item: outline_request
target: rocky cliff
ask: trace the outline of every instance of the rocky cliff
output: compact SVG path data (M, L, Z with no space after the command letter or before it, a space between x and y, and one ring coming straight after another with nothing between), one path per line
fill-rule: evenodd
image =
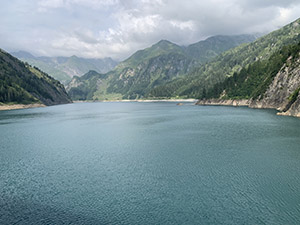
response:
M281 111L288 111L296 103L296 99L292 99L292 95L296 93L294 93L300 86L300 58L294 59L291 56L277 74L268 88L261 100L255 100L250 102L250 107L257 108L275 108Z
M243 106L248 106L252 108L273 108L279 111L278 115L282 115L295 116L300 117L300 97L299 93L300 87L300 52L297 52L294 56L290 56L274 77L264 94L260 95L257 99L245 99L241 100L227 99L221 99L223 98L214 99L200 100L196 103L199 105L220 105Z

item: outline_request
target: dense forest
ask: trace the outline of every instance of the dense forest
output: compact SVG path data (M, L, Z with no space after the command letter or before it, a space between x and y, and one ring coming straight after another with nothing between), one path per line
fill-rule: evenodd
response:
M259 60L242 69L240 72L235 72L232 77L228 77L222 82L216 84L211 88L207 90L203 89L201 99L219 98L226 99L252 99L263 98L263 96L273 79L287 61L289 59L290 65L293 65L293 60L297 59L296 55L299 55L300 49L300 41L298 44L285 46L280 50L274 53L269 59L263 60Z
M160 86L154 88L149 94L150 97L174 97L179 96L186 97L201 98L205 92L216 84L224 81L226 77L230 77L239 72L242 68L246 68L251 64L258 61L268 59L276 52L282 49L284 45L297 44L300 40L300 19L299 19L273 32L264 36L249 44L243 44L235 48L229 50L216 57L211 61L199 67L193 69L190 73L183 77L180 77Z
M52 78L48 75L40 70L36 67L32 67L26 63L24 63L2 50L0 48L0 103L16 103L20 104L38 103L42 103L46 105L51 105L61 103L67 103L71 101L66 92L63 85L58 81Z

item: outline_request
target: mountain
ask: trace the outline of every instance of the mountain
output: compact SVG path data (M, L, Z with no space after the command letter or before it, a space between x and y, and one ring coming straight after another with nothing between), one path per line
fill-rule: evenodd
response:
M285 46L271 55L268 59L257 61L242 69L240 72L236 73L231 77L226 78L223 82L215 85L204 94L198 104L226 104L231 105L236 104L242 104L247 105L253 108L274 108L280 110L282 115L290 115L300 117L300 97L299 93L300 89L300 42L297 44Z
M208 62L209 61L221 53L225 51L240 45L244 43L249 43L255 41L256 37L253 35L237 35L233 36L217 35L219 36L214 36L207 39L188 46L186 49L187 54L197 59L202 63Z
M148 48L138 51L121 63L112 71L104 75L95 74L87 79L86 76L80 78L76 77L67 85L67 89L71 97L75 100L81 100L88 99L92 100L115 99L129 99L144 98L156 87L167 83L179 77L183 77L205 61L211 60L211 58L230 47L240 44L240 42L253 40L255 38L250 35L240 35L231 37L221 36L213 37L208 39L186 47L179 46L167 40L162 40ZM197 54L193 49L203 50L203 57L200 52ZM95 86L98 80L99 85ZM219 43L214 45L211 43ZM223 48L221 46L223 42Z
M3 104L13 103L16 104L22 104L41 103L45 105L52 105L59 104L70 103L71 101L65 90L63 85L58 81L49 76L45 73L40 70L36 67L33 67L28 64L22 62L16 58L11 55L0 49L0 103Z
M297 43L300 39L300 19L287 25L282 28L264 36L249 44L243 44L235 48L229 50L221 54L209 62L195 69L186 76L184 77L178 78L164 85L154 88L149 95L151 97L172 97L176 96L201 98L205 89L209 89L215 84L223 81L227 77L232 76L235 72L239 72L244 67L256 61L261 60L268 59L272 54L280 49L285 45Z
M14 56L21 60L39 68L46 72L56 79L57 79L63 83L67 83L71 80L73 76L81 76L86 73L90 70L94 70L101 73L105 73L113 69L118 63L110 58L99 59L87 58L81 58L76 56L66 57L46 57L44 56L40 57L36 57L29 53L24 51L15 52L11 53Z
M106 91L108 85L107 82L107 78L108 78L107 74L100 74L95 71L92 71L92 70L87 73L81 77L75 76L71 81L66 87L66 91L67 90L70 97L74 100L95 100L116 99L120 99L120 95L108 94ZM102 96L98 98L98 95Z

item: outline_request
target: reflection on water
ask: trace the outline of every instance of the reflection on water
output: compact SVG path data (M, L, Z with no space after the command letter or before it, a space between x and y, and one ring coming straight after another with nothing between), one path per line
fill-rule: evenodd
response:
M22 110L13 110L9 111L0 111L0 125L3 124L7 124L19 122L22 120L25 120L35 118L51 116L51 114L46 112L35 112L29 113L25 112Z

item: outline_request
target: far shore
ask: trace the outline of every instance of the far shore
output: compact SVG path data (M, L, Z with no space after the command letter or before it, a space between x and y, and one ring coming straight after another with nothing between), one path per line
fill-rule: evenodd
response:
M94 100L77 101L72 101L75 103L92 102L150 102L148 103L155 102L191 102L191 103L199 101L196 99L136 99L134 100L98 100L92 101Z
M4 105L0 105L0 111L4 110L8 110L23 109L30 108L45 107L45 105L43 104L10 104L12 105L8 104L2 104Z
M108 100L84 101L73 101L73 103L95 102L144 102L148 103L155 102L178 102L195 103L199 100L195 99L172 99L148 100L143 100L140 99L136 100ZM42 104L0 104L0 111L9 110L22 109L33 108L42 107L46 107L46 105Z

